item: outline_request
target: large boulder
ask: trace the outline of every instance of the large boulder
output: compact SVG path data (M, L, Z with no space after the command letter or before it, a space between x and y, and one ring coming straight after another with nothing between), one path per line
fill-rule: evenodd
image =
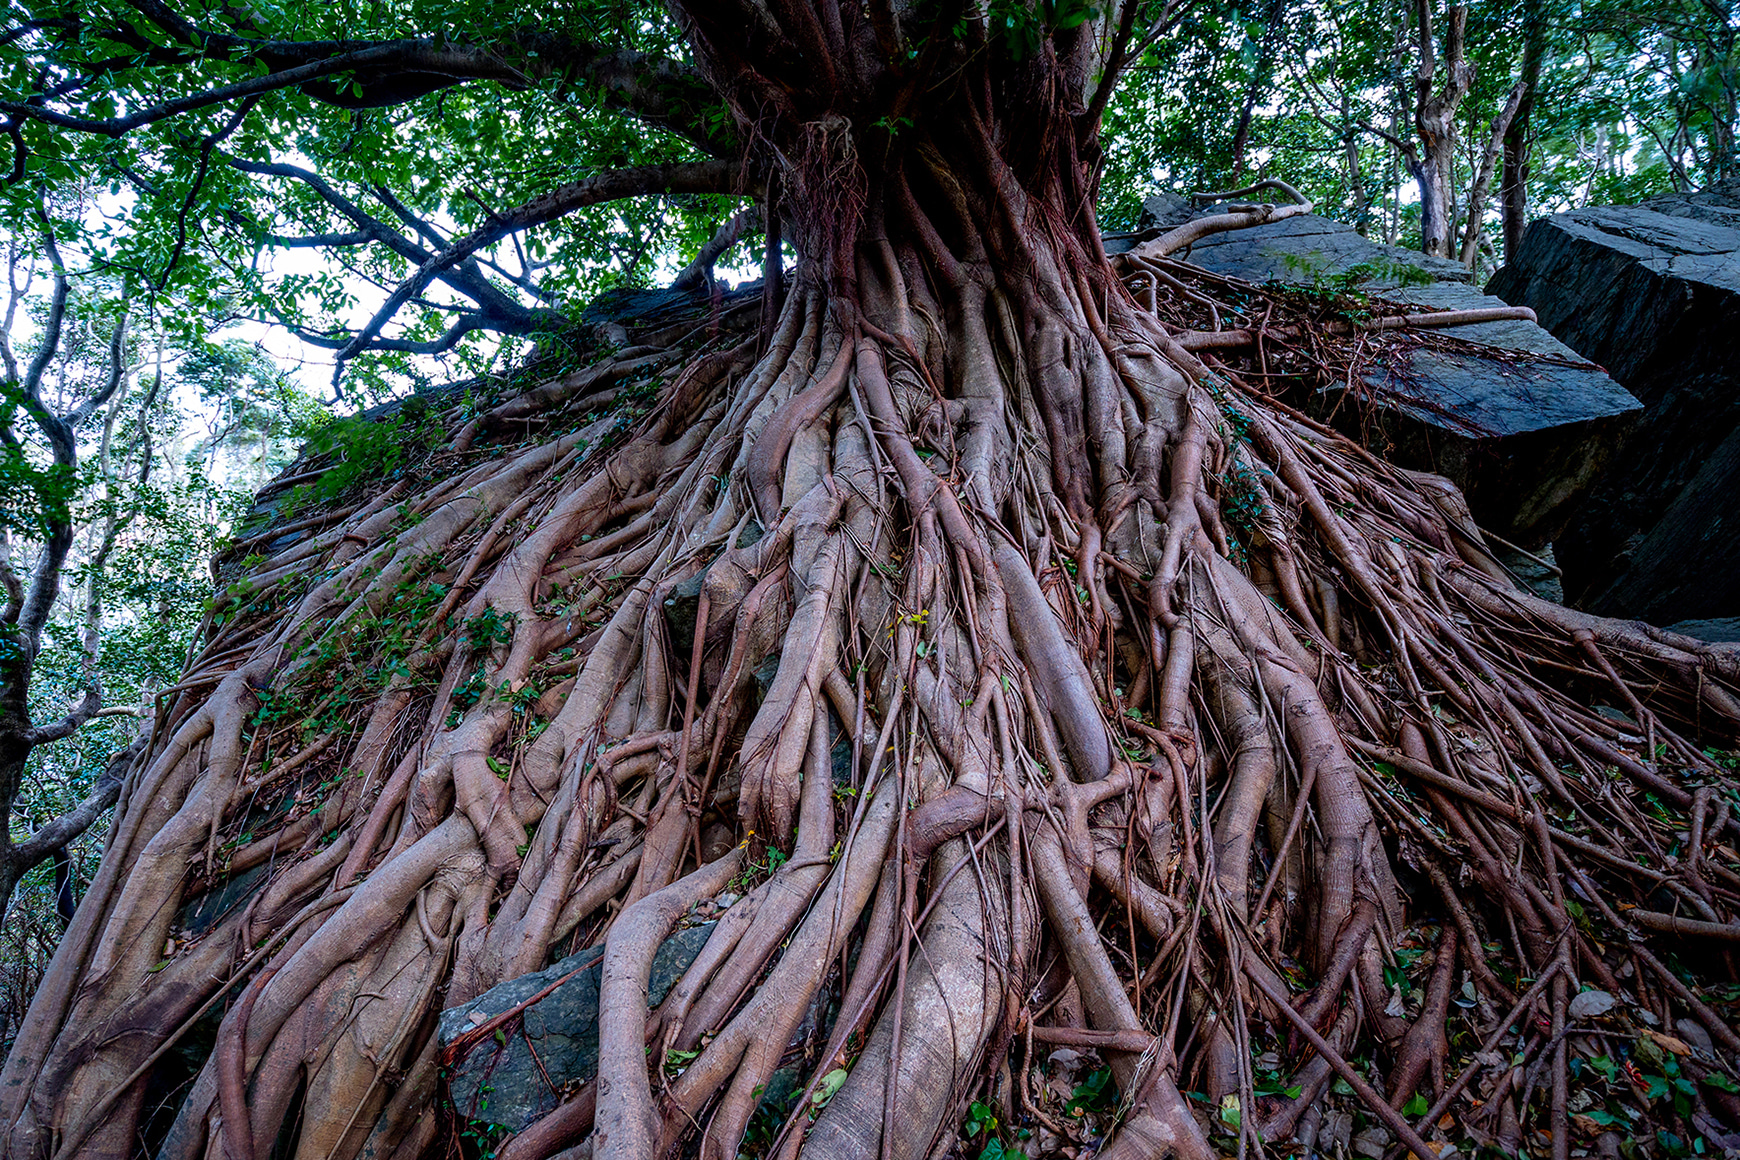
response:
M1324 408L1398 465L1447 476L1463 490L1479 526L1517 544L1536 549L1554 539L1618 446L1642 406L1604 371L1533 323L1512 320L1437 331L1460 341L1421 346L1370 367L1365 386L1381 403L1374 409L1324 399ZM1505 306L1469 285L1469 272L1460 263L1370 241L1342 222L1307 214L1205 238L1181 256L1208 271L1258 283L1287 283L1330 291L1357 290L1406 307L1463 310ZM1124 249L1200 213L1178 198L1163 196L1147 202L1142 232L1108 239L1108 250Z
M1496 275L1487 289L1507 301L1533 308L1544 326L1585 356L1604 364L1646 407L1621 454L1555 545L1570 599L1598 612L1665 622L1732 617L1740 608L1740 322L1740 182L1699 193L1658 198L1635 206L1595 207L1563 213L1530 224L1516 258Z

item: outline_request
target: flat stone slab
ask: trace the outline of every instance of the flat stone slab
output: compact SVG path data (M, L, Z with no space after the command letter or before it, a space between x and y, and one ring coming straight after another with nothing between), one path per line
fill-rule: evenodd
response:
M1349 225L1314 214L1305 214L1238 231L1215 235L1199 241L1181 258L1209 270L1255 282L1279 282L1307 285L1362 275L1361 288L1370 291L1384 291L1426 278L1434 282L1470 283L1470 272L1458 262L1368 240Z
M1507 301L1532 307L1552 333L1585 356L1601 362L1645 407L1627 442L1638 453L1618 455L1556 543L1569 598L1594 612L1659 622L1729 618L1740 610L1740 399L1740 182L1696 193L1661 197L1636 206L1587 207L1530 223L1515 259L1495 276L1488 289Z
M468 1031L517 1006L572 972L580 972L464 1056L448 1075L448 1090L459 1115L518 1131L557 1107L566 1093L596 1075L598 1060L598 1005L604 947L600 945L577 952L541 971L507 980L465 1004L443 1011L438 1026L439 1043L445 1048ZM716 924L707 923L677 931L655 951L649 987L649 1006L656 1007L697 957Z
M1422 345L1365 374L1365 383L1381 397L1379 407L1349 407L1326 399L1324 409L1397 465L1447 476L1461 487L1479 524L1527 547L1551 542L1612 456L1643 406L1604 371L1540 326L1510 319L1439 332L1461 341L1452 348ZM1180 257L1206 270L1251 282L1352 289L1402 304L1442 310L1497 308L1509 303L1473 288L1461 263L1370 241L1342 222L1307 214L1203 239ZM1145 203L1144 231L1108 239L1108 250L1126 249L1204 212L1175 197L1162 196Z

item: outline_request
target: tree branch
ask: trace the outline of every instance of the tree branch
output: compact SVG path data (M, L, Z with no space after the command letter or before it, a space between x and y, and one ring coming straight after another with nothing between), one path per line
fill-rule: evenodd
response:
M41 378L59 350L69 290L66 270L46 210L39 204L35 211L42 233L42 243L53 272L53 287L48 313L36 353L19 385L20 401L49 442L55 465L69 471L77 466L77 447L71 427L46 408L40 397ZM48 530L18 617L18 644L24 652L21 686L27 680L30 664L39 649L41 633L58 594L61 570L73 540L69 516L63 509L58 513L51 509L45 513Z
M611 49L534 27L505 29L487 45L457 45L429 38L291 41L262 39L201 28L160 0L130 0L133 8L199 59L263 62L271 71L267 75L206 91L110 121L79 118L34 106L39 112L25 113L73 130L113 134L172 115L254 93L296 87L323 103L352 108L386 107L473 80L495 80L518 90L538 80L556 77L594 87L609 106L681 135L716 157L734 153L735 143L716 93L695 69L662 55L628 49ZM135 29L123 27L109 33L157 63L187 66L188 52L165 55L160 44ZM122 67L137 57L110 62L99 73ZM347 71L357 75L337 84L326 79Z
M388 321L436 276L511 233L559 218L578 209L605 202L661 193L749 193L750 185L739 165L722 160L645 166L611 171L561 187L504 212L424 262L415 275L393 293L364 328L339 352L335 374L335 383L346 360L368 347Z
M1357 128L1382 138L1406 158L1411 166L1417 164L1417 154L1412 144L1376 126L1364 121L1358 121Z
M109 362L107 378L102 389L77 407L65 417L64 421L70 428L77 429L114 396L125 380L125 353L130 314L130 304L123 298L121 305L121 311L109 343Z
M267 235L264 240L269 245L275 248L291 249L304 248L341 248L366 244L376 239L368 231L351 231L339 233L329 233L299 236Z
M509 79L505 69L477 50L437 49L431 41L399 41L373 46L199 92L142 109L125 117L99 120L64 114L32 102L0 101L0 111L31 118L68 130L114 137L157 122L242 98L305 85L338 73L415 64L419 73L433 73L447 77L449 84L472 78ZM386 103L402 103L403 97Z
M1123 0L1116 28L1101 78L1083 114L1083 123L1092 131L1097 131L1106 106L1128 59L1126 55L1133 35L1136 20L1142 0Z
M761 222L762 210L759 205L752 205L736 213L721 226L671 284L672 290L694 290L710 282L713 268L720 256L736 244L746 231Z
M38 829L22 842L12 847L11 857L26 868L35 866L84 832L100 816L117 802L127 774L133 763L144 750L151 731L145 727L131 744L113 757L89 795L71 810Z
M333 235L352 245L371 240L385 246L401 258L419 269L434 259L436 255L364 210L318 174L296 165L279 162L258 162L226 155L225 161L244 173L290 179L304 183L321 199L358 227L359 242L351 243L352 234ZM524 306L491 283L474 264L455 262L457 271L442 270L437 275L444 284L478 304L486 316L506 322L509 329L524 332L541 322L541 314ZM422 221L388 192L377 189L377 195L386 192L383 203L414 225ZM328 349L342 349L342 343Z
M1468 214L1460 257L1463 265L1473 270L1482 229L1486 201L1503 141L1527 91L1527 85L1520 80L1512 89L1503 107L1492 123L1490 136L1469 195Z

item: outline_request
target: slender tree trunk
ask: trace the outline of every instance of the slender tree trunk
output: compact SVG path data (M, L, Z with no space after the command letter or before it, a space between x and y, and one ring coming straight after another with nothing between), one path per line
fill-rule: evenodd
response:
M1507 261L1513 260L1520 246L1529 211L1528 189L1532 114L1538 90L1546 43L1545 0L1525 0L1522 11L1524 44L1519 80L1522 96L1504 136L1503 167L1500 188L1504 256Z
M1460 257L1462 265L1474 270L1484 226L1486 202L1497 159L1526 91L1522 81L1511 90L1504 105L1493 121L1487 143L1478 160L1469 194L1467 216Z
M1371 200L1361 165L1359 150L1359 135L1354 125L1350 96L1344 91L1341 95L1341 123L1343 127L1343 155L1347 170L1352 222L1362 237L1370 232L1372 223Z
M1256 56L1244 92L1231 143L1232 185L1242 185L1255 107L1267 96L1272 83L1276 57L1284 30L1285 0L1270 0L1264 19L1263 31L1258 43Z
M1452 256L1452 193L1458 138L1456 112L1473 81L1474 69L1465 59L1465 39L1468 8L1454 4L1448 11L1443 41L1443 84L1437 89L1438 63L1432 28L1431 0L1419 0L1416 12L1419 59L1415 71L1415 128L1419 143L1417 160L1410 158L1412 173L1420 189L1422 248L1427 255Z

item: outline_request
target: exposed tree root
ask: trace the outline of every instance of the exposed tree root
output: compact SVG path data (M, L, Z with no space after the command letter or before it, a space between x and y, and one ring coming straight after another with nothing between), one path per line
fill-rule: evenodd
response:
M229 587L126 788L110 848L0 1077L9 1157L133 1156L143 1138L167 1160L433 1156L475 1108L431 1117L446 1067L517 1032L510 1016L442 1051L433 1016L582 946L604 945L599 1076L500 1149L517 1160L590 1140L592 1156L935 1155L976 1099L1044 1133L1110 1131L1109 1156L1249 1154L1296 1129L1314 1135L1331 1082L1409 1149L1542 1132L1566 1156L1589 1108L1629 1107L1636 1132L1735 1132L1732 944L1740 935L1734 779L1705 749L1740 730L1740 657L1696 641L1565 610L1510 588L1438 481L1393 469L1241 376L1132 299L1079 234L1047 222L991 162L970 191L939 164L885 192L916 243L896 246L871 218L847 273L805 261L768 334L738 308L445 424L449 439L408 480L341 516L299 520L300 538ZM1099 1053L1118 1096L1073 1118L1046 1090L1037 1043ZM644 1002L654 949L698 908L719 918L704 950L657 1010ZM165 1046L219 1009L218 1048L185 1088L150 1088ZM256 867L263 883L196 932L179 909ZM1669 1044L1654 1073L1612 1068L1639 1034ZM1605 1103L1570 1105L1572 1059L1585 1079L1609 1067ZM762 1102L777 1069L796 1066L801 1096L791 1109ZM1580 986L1613 993L1613 1008L1575 1015ZM1652 1097L1648 1074L1688 1081Z

